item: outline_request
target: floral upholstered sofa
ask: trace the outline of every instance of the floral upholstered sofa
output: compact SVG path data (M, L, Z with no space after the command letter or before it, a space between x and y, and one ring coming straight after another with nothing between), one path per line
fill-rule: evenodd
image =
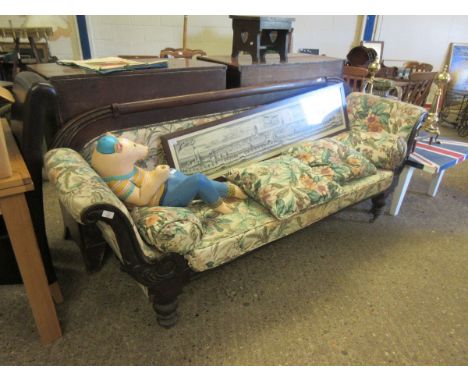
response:
M350 130L333 137L294 146L277 157L230 170L225 177L243 188L249 198L230 202L234 213L220 216L201 202L195 202L187 208L165 207L145 207L128 210L89 165L90 158L97 136L86 143L80 152L65 147L53 149L46 154L44 162L50 181L54 184L61 203L72 218L81 224L96 224L107 242L122 263L122 268L145 287L162 326L169 327L176 323L177 297L193 275L222 265L265 244L281 238L362 200L372 198L374 218L381 213L388 193L426 113L423 108L397 101L360 93L351 93L347 99L347 111L349 118ZM202 124L240 112L243 108L234 110L112 131L116 135L150 146L150 154L146 162L140 165L150 168L166 162L160 141L160 135Z

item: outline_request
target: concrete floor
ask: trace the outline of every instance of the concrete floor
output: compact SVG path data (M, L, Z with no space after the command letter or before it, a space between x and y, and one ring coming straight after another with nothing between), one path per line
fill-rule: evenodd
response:
M431 178L426 174L416 171L399 217L383 215L373 224L368 224L370 202L364 202L332 216L288 237L261 248L228 265L207 273L187 286L179 302L180 321L176 327L166 330L157 325L153 311L141 290L131 278L120 271L116 260L110 257L101 272L91 275L86 274L76 245L61 239L61 218L53 190L46 184L47 226L55 265L65 302L57 307L64 336L48 347L40 344L22 285L0 286L0 365L135 365L468 365L468 161L446 173L438 195L434 199L424 194ZM456 137L455 131L446 129L444 135Z

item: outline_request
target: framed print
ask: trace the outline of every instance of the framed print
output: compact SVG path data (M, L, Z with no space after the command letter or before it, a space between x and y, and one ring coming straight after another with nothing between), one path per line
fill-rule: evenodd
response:
M461 92L468 92L468 43L452 43L451 45L450 54L449 71L452 77L449 87L454 90Z
M250 162L263 160L277 155L284 151L291 146L300 142L317 139L342 132L348 129L345 95L342 82L283 100L266 105L223 119L200 126L168 134L160 137L169 165L189 175L198 172L213 178L219 177L232 167Z
M383 54L384 42L382 41L361 41L361 46L368 47L366 48L371 48L375 50L377 54L378 60L380 63L383 59Z

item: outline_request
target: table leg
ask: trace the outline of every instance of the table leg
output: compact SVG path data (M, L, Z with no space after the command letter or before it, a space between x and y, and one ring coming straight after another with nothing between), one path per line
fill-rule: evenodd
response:
M428 195L435 197L437 193L442 179L445 172L445 170L442 170L438 173L433 175L431 181L428 192Z
M26 199L24 194L16 194L16 195L0 198L0 206L15 255L22 278L33 314L41 339L44 344L49 343L61 337L61 330L42 261L34 231Z
M408 187L415 169L416 168L406 165L403 170L399 177L398 183L393 194L391 206L389 213L394 216L398 215L401 206L405 196Z

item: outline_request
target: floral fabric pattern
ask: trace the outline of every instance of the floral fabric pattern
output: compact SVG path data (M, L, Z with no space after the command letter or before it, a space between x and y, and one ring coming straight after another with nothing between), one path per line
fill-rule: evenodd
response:
M348 206L377 194L390 186L393 178L393 173L389 171L378 170L376 174L356 180L351 181L341 188L341 194L329 201L309 208L295 215L285 219L279 220L272 216L267 210L254 200L250 199L230 203L234 213L223 215L218 214L202 203L194 204L190 208L199 218L203 225L203 238L196 245L193 251L185 255L190 267L194 270L199 272L216 267L275 240L282 238L330 215Z
M389 170L393 170L399 166L405 158L407 149L407 145L405 140L397 135L384 132L372 132L353 131L342 133L336 136L336 139L350 146L362 154L372 162L377 168Z
M382 169L392 169L402 161L406 148L405 143L412 129L425 110L416 106L361 93L352 93L348 98L348 111L352 131L291 151L291 156L285 155L229 171L226 178L242 187L251 198L244 200L229 200L233 213L225 215L219 214L203 203L195 202L186 208L150 207L133 209L131 213L88 164L96 140L91 141L82 150L82 156L70 149L55 149L46 154L45 165L50 180L56 187L60 200L78 223L83 211L94 204L110 204L121 210L129 220L142 250L149 259L157 259L164 252L176 252L184 256L192 269L199 272L221 265L261 246L297 231L341 209L388 189L393 179L393 172ZM203 124L244 111L244 109L143 126L114 132L115 136L122 136L150 147L149 159L139 165L147 168L166 163L160 141L161 135ZM104 222L97 222L104 237L122 261L116 236L110 225ZM380 169L376 170L361 157L364 156ZM360 153L360 158L352 149Z
M385 132L398 135L407 141L413 128L422 115L426 113L425 109L421 107L395 100L367 94L357 93L351 93L347 98L347 110L351 128L353 131L358 130L366 132Z
M221 113L216 113L202 116L194 117L148 125L140 126L129 129L113 131L109 132L118 137L122 137L137 143L145 145L149 147L148 157L144 160L136 164L143 168L151 169L160 164L167 164L160 138L160 136L177 131L187 129L198 126L220 119L234 115L246 110L245 108ZM96 137L85 145L81 151L82 156L90 163L91 157L99 137Z
M159 250L163 252L172 252L184 254L194 249L197 242L201 239L203 231L202 225L200 221L193 213L190 209L177 207L141 207L132 209L131 215L143 239L149 244L153 245Z
M241 187L248 195L266 208L278 219L282 219L297 213L313 204L323 203L338 195L340 186L329 178L311 170L309 166L290 156L283 155L278 157L241 167L232 169L225 175L227 179Z
M91 205L101 203L107 203L125 211L127 210L122 203L108 187L102 179L88 164L78 153L71 149L65 148L50 150L45 157L45 166L50 182L54 184L57 190L61 201L76 221L81 222L81 215L84 210Z
M319 140L300 144L289 149L287 154L301 161L311 167L319 173L342 185L347 181L375 174L377 170L373 164L365 157L348 145L332 138L325 138Z
M101 178L77 152L71 149L65 148L50 150L45 156L44 161L44 165L50 181L55 187L57 191L59 199L66 209L77 222L81 223L81 216L84 210L95 204L109 204L121 210L129 220L135 232L136 236L143 251L146 256L151 259L157 259L161 254L153 247L146 245L141 238L126 207L109 188ZM116 243L117 242L112 230L107 224L99 222L98 225L101 229L104 227L108 228L103 237L109 238L108 242L114 250L117 255L122 259L121 254Z

